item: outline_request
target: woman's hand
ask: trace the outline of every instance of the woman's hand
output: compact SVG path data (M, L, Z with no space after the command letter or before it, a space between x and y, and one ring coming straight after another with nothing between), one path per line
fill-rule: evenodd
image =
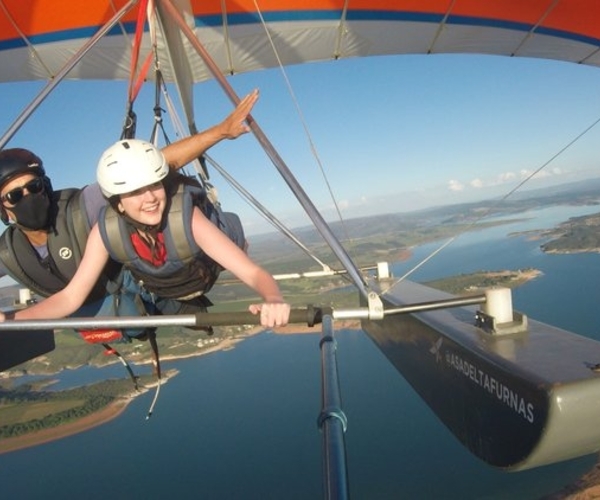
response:
M290 304L283 302L268 302L270 303L255 304L249 305L249 311L253 314L260 314L261 326L270 328L280 326L284 326L288 323L290 311Z

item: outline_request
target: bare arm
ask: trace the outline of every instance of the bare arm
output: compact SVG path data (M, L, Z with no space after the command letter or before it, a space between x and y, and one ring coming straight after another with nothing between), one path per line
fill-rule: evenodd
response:
M287 324L290 309L289 304L285 303L276 281L268 272L249 258L247 254L236 245L199 211L196 207L193 214L192 228L195 241L207 255L237 276L240 280L260 294L265 303L250 305L250 311L257 315L260 311L262 326L281 326Z
M65 317L76 311L83 303L97 282L108 259L108 254L101 239L100 233L96 224L90 232L83 258L74 276L64 289L33 306L16 313L15 319L53 319ZM0 315L0 321L4 321L4 315Z
M254 90L242 99L238 105L232 113L220 123L206 130L189 137L183 139L165 147L162 151L168 163L172 169L179 169L200 156L208 149L219 142L224 139L234 139L245 133L249 132L250 129L246 122L248 116L259 96L258 90Z

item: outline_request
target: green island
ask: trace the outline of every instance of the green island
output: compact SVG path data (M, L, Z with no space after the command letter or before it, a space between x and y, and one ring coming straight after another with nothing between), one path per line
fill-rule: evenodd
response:
M541 245L542 250L547 253L578 253L591 252L596 253L600 252L600 214L593 214L585 216L574 217L562 223L557 227L550 230L541 232L539 236L551 239Z
M0 412L1 416L0 439L5 439L19 436L47 428L56 427L80 419L100 410L119 399L133 397L134 388L132 382L128 379L115 379L63 391L50 392L44 390L46 384L35 383L19 385L15 390L0 389ZM138 381L143 393L156 383L152 376L141 376Z
M472 293L477 293L489 288L498 287L515 288L543 274L538 269L526 268L528 269L516 270L483 271L467 274L463 274L439 280L430 281L422 284L456 295Z

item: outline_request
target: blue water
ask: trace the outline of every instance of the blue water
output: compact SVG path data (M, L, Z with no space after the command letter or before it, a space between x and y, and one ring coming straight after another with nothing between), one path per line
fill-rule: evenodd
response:
M240 343L235 349L186 360L165 363L165 368L176 367L181 373L164 385L152 420L144 421L153 393L138 397L118 419L76 436L0 456L2 498L98 498L321 499L321 436L315 423L320 409L320 368L319 333L284 337L265 332ZM349 421L346 437L351 496L356 499L434 498L441 499L537 499L576 479L593 465L595 457L583 458L519 473L506 473L487 466L462 447L362 332L339 331L337 356L344 408ZM545 274L514 291L513 305L533 318L593 337L597 335L598 278L600 274L600 254L545 255L539 251L539 241L507 236L508 232L550 226L586 210L581 207L571 215L572 209L538 211L531 214L536 220L465 234L410 277L417 281L481 269L536 267ZM412 260L395 265L397 276L437 246L427 245L415 250ZM85 380L124 369L117 364L104 372L87 368L80 373ZM61 383L66 386L78 383L77 371L69 372Z
M600 254L589 253L562 255L544 254L539 247L546 240L533 240L527 235L508 236L513 233L537 229L551 228L570 217L599 212L598 207L553 207L521 214L529 220L463 234L411 274L408 279L419 282L437 279L462 273L469 273L481 270L493 270L527 268L532 267L542 271L544 275L516 289L513 293L513 306L533 318L593 338L598 338L600 328L595 310L600 302L600 288L597 281L600 276ZM415 267L445 242L437 242L417 248L410 260L394 265L393 269L396 276L402 276Z

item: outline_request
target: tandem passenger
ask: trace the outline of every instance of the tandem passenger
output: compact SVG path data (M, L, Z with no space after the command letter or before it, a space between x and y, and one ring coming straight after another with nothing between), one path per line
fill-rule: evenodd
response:
M210 303L204 297L223 268L227 269L262 297L263 302L250 305L249 311L260 316L261 325L268 327L282 326L288 323L290 307L283 299L276 281L269 273L251 260L243 250L245 241L237 219L213 212L203 196L203 190L189 182L189 178L171 171L163 153L150 143L138 140L121 140L105 151L98 164L97 179L101 189L108 202L90 233L81 264L70 283L62 290L33 307L16 312L14 319L45 319L60 318L71 314L79 308L91 292L110 258L123 265L143 287L142 296L154 304L159 314L191 313L205 310Z

